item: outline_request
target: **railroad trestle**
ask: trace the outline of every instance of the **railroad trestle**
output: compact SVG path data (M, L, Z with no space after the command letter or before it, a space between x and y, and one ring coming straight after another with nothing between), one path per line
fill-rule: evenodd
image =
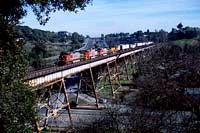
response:
M30 79L29 82L34 87L39 85L43 87L43 89L35 89L37 96L37 102L36 109L38 116L35 120L36 120L36 128L38 132L44 129L51 131L55 130L58 131L64 128L69 127L74 127L73 120L76 117L71 114L71 108L82 108L79 106L80 98L81 93L87 94L93 103L90 107L85 105L84 108L97 109L102 108L105 101L101 101L108 98L106 97L115 97L115 93L122 88L122 84L132 81L133 75L139 68L137 68L137 60L139 60L139 54L146 56L152 52L155 47L155 45L133 51L124 51L123 53L105 58L102 58L102 60L96 60L92 61L87 64L83 64L75 66L69 67L65 70L52 72L48 75L40 76L34 79ZM66 86L66 82L65 78L71 75L76 75L74 74L78 74L79 78L77 90L73 92L69 92ZM70 97L71 93L74 97ZM48 77L49 75L54 77ZM64 118L63 113L65 116Z

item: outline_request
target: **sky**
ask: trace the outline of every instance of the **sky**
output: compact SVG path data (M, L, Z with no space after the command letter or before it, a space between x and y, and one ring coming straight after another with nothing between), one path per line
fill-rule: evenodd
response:
M126 32L132 33L136 31L141 30L145 31L148 29L152 31L163 29L169 31L179 23L182 22L183 25L186 26L200 27L200 0L93 0L92 4L89 4L84 10L77 13L72 13L68 12L58 11L55 13L51 13L51 18L45 26L40 25L32 11L29 9L27 16L21 20L22 24L34 28L51 31L60 31L77 32L83 35L88 35L92 37L97 37L103 34Z

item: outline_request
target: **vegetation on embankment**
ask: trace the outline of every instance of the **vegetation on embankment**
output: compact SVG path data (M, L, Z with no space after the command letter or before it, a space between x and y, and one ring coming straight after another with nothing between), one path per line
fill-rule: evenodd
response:
M128 94L128 98L124 99L129 101L124 101L118 102L119 105L109 110L107 110L110 117L102 122L102 120L89 127L84 130L87 131L92 131L101 130L101 132L105 131L114 132L164 132L162 131L171 132L175 131L182 132L200 132L200 98L199 100L200 92L200 44L199 42L188 46L189 47L180 47L179 44L174 44L173 42L163 44L147 56L138 55L139 60L136 64L138 68L136 74L133 75L133 82L135 85L131 88L137 90L136 92ZM123 106L120 106L125 103L127 103Z
M85 37L75 32L75 33L64 35L63 34L59 35L58 33L36 29L32 29L26 26L17 26L16 29L18 33L18 38L23 38L26 42L25 48L27 52L27 58L29 62L30 66L31 66L38 69L47 65L49 64L53 64L54 62L50 60L49 62L52 62L46 64L44 58L52 57L53 56L57 56L63 51L67 52L68 51L73 51L81 47ZM144 32L140 30L136 32L132 33L123 33L109 34L105 35L105 39L108 45L111 46L115 46L121 44L132 44L136 42L139 42L152 41L156 43L160 43L172 41L177 44L178 44L182 45L186 43L189 45L194 43L194 40L199 40L200 38L200 29L196 27L183 26L180 22L176 28L172 28L171 32L167 32L161 29L160 31L150 31L148 30ZM40 52L34 52L36 51L34 50L38 51Z
M60 34L55 32L45 31L37 29L33 29L27 26L16 26L15 29L17 33L17 36L18 40L22 40L27 43L25 43L24 48L26 52L26 57L28 61L29 65L29 66L34 68L39 69L43 67L47 67L49 65L53 65L55 61L56 60L48 60L49 57L58 56L62 51L66 52L73 51L81 47L83 42L84 42L85 37L75 32L74 33L66 34Z
M32 9L41 25L44 24L50 19L50 13L58 10L69 11L74 12L81 9L83 10L86 5L92 1L88 0L81 0L74 2L73 0L63 1L36 0L4 0L0 2L0 76L0 123L0 132L5 133L11 133L34 132L35 113L35 109L36 101L35 96L28 85L24 83L24 79L27 65L24 55L24 50L23 48L24 44L23 39L18 38L15 29L16 25L19 24L21 19L26 16L31 9Z

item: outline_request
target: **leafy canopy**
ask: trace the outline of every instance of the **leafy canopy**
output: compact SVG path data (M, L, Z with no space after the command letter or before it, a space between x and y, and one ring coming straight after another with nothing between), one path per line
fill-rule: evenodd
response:
M7 21L7 22L16 24L19 20L27 14L27 7L31 7L31 8L37 17L37 20L41 23L39 24L44 24L49 20L50 16L49 16L51 12L55 12L56 10L60 10L74 12L78 12L78 10L83 10L86 6L88 4L93 0L1 0L0 3L0 11L1 17Z
M35 103L34 100L34 94L30 90L32 89L28 85L24 84L23 80L25 75L26 66L26 62L24 56L23 46L23 42L17 38L14 28L18 23L19 25L19 20L23 18L28 12L28 7L31 7L41 25L44 24L50 19L49 14L58 10L76 12L79 10L83 10L86 5L92 1L90 0L0 0L0 106L0 132L28 132L33 123L34 113L34 109L33 107Z

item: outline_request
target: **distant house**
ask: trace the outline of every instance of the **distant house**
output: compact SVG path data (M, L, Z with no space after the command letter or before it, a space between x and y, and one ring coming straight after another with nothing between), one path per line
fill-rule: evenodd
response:
M57 34L61 36L71 36L72 34L72 33L65 31L59 31Z

